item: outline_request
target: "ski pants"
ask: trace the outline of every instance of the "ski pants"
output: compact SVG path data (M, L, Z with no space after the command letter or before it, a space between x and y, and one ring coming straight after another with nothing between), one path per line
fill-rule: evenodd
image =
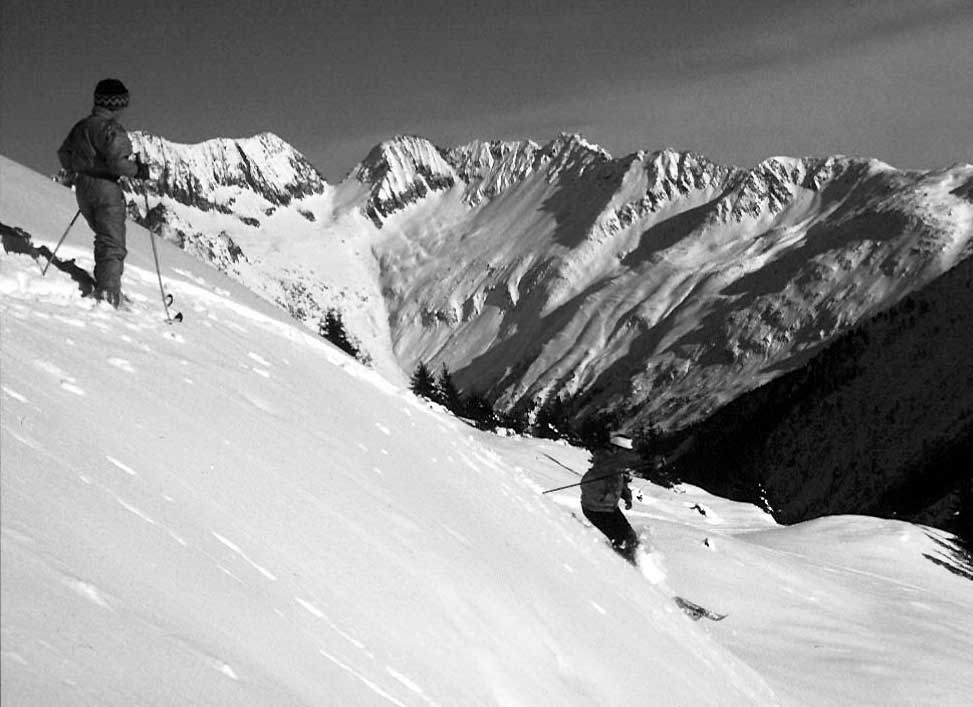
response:
M610 539L613 547L617 552L630 561L634 561L636 550L639 544L638 536L620 509L608 512L590 510L582 507L583 514L590 522Z
M120 292L124 261L127 254L125 223L126 213L124 196L121 187L114 181L80 174L76 183L76 199L80 210L94 233L94 257L95 261L94 276L97 292Z

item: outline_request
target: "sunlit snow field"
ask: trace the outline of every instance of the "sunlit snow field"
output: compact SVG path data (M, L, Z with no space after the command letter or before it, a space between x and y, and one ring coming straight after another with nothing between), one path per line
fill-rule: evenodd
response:
M165 324L146 231L131 224L124 287L132 303L120 313L79 296L76 283L54 266L42 280L38 263L26 254L0 253L2 508L2 698L5 705L96 704L612 705L629 704L969 704L973 699L973 583L942 565L954 562L941 532L903 523L859 517L828 518L784 528L756 507L722 500L692 487L665 489L637 480L632 522L646 540L641 572L616 557L580 514L576 488L545 495L542 490L571 483L586 469L587 452L563 444L480 433L358 364L219 272L162 243L163 276L185 323ZM76 209L70 192L4 159L0 165L0 222L29 232L33 246L53 246ZM91 271L90 231L80 222L58 256ZM692 622L671 600L678 594L729 616L721 622Z

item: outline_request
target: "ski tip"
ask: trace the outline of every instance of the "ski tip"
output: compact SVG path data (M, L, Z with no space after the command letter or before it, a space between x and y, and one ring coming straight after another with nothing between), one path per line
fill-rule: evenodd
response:
M721 614L712 611L695 603L678 596L673 598L675 603L694 621L698 621L704 617L712 621L721 621L726 618L729 614Z

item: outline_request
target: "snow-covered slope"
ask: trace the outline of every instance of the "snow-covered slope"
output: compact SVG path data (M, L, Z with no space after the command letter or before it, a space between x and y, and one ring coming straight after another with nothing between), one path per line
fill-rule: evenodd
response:
M133 302L120 313L79 297L73 268L91 269L90 233L80 224L45 279L29 252L54 242L75 209L69 192L4 159L0 163L0 220L5 225L0 267L0 361L2 697L4 704L555 704L965 704L973 695L973 681L965 667L973 642L971 583L942 566L957 567L944 534L901 523L851 517L782 530L754 507L725 502L686 487L672 491L645 485L631 515L650 549L641 574L616 557L579 517L576 490L543 496L540 489L570 483L587 461L584 452L554 443L486 436L429 407L345 356L236 283L172 247L162 246L163 278L187 320L176 327L164 324L147 233L132 226L124 289ZM674 592L731 614L721 623L695 624L674 607Z

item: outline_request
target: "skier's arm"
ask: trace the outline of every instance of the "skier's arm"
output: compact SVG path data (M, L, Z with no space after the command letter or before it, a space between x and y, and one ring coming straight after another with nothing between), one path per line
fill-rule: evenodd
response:
M69 138L62 143L57 153L59 162L64 169L72 172L74 171L72 151L69 142Z
M110 173L117 177L135 177L138 171L138 165L130 159L133 151L133 147L125 130L117 123L112 121L107 124L105 129L103 155L105 163Z
M622 474L622 488L621 497L625 503L626 509L631 509L633 501L632 493L628 484L630 479L628 472L627 471Z

